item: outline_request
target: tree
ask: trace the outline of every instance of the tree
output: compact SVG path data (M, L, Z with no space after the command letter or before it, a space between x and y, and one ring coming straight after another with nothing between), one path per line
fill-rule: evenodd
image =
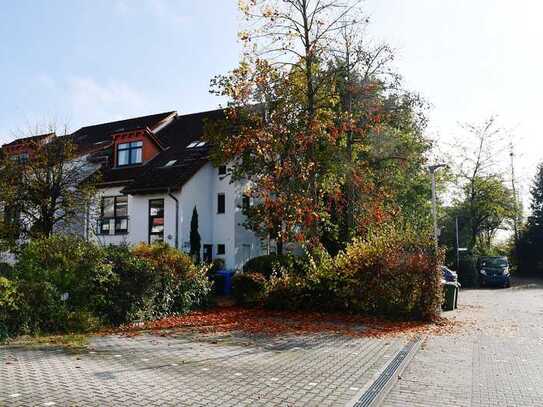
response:
M457 188L454 192L457 197L452 204L455 210L451 211L458 218L461 229L461 234L465 234L466 244L469 249L483 254L491 253L493 249L493 241L498 230L507 228L509 221L515 218L519 205L515 205L515 198L512 190L505 186L504 171L503 163L507 163L506 153L507 149L503 130L496 126L496 117L491 117L480 124L467 124L463 126L468 135L456 145L456 151L455 155L459 160L455 165ZM449 219L449 228L452 228L454 219ZM450 242L451 247L455 247L456 243Z
M402 88L401 78L392 68L391 64L394 59L394 51L386 44L373 44L358 27L350 26L342 30L334 49L333 57L327 68L334 76L334 80L340 96L340 102L337 106L337 123L342 124L344 131L340 134L335 157L339 157L342 188L342 193L333 207L337 214L333 218L336 225L330 228L336 230L336 246L341 248L356 235L364 234L368 227L392 217L396 218L401 214L409 222L415 222L422 226L428 219L429 178L425 170L427 154L432 146L423 133L426 126L425 103L419 96ZM366 23L368 19L360 19Z
M352 8L332 1L290 0L284 2L272 1L253 1L242 4L242 10L247 19L257 26L252 31L239 34L247 45L247 52L239 67L229 74L216 77L212 82L212 92L229 98L226 126L234 131L209 131L214 147L213 158L217 163L232 162L232 179L249 179L250 190L245 192L251 195L255 204L248 212L247 225L262 236L276 239L278 252L282 252L282 242L295 240L303 243L319 241L319 226L327 216L327 197L340 193L334 178L336 165L332 160L339 128L335 122L332 107L339 102L331 76L322 68L334 34L347 23L343 22Z
M514 254L519 266L519 271L526 274L537 273L543 272L543 163L540 163L530 191L531 195L531 203L530 205L531 213L527 220L525 227L521 229L519 239L514 250Z
M201 240L199 232L198 218L198 214L196 206L195 206L192 214L190 228L190 254L193 259L198 263L200 262Z
M358 2L351 3L323 0L254 1L242 3L242 10L252 27L239 35L247 46L245 56L236 70L212 80L212 92L228 98L227 119L223 126L211 126L208 136L214 146L213 157L215 163L232 162L232 180L246 178L255 205L247 210L246 226L265 237L275 239L280 253L283 241L295 240L305 244L324 243L330 252L337 252L354 236L365 232L371 224L395 216L405 207L407 213L424 201L428 183L423 167L430 144L421 134L426 120L420 110L421 99L401 89L399 78L390 68L394 52L386 45L373 46L357 36L368 22L357 7Z
M97 179L95 173L96 167L79 157L76 146L72 142L69 136L64 135L44 144L33 141L26 142L25 146L29 154L23 161L4 152L0 164L0 200L4 209L4 215L0 224L0 229L4 243L9 242L12 248L17 240L48 236L58 230L69 232L83 225L85 216L95 195L95 186Z

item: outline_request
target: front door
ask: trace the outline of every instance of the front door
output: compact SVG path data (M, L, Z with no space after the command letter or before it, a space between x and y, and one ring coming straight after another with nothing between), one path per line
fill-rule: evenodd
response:
M153 199L149 201L149 243L160 242L164 241L164 199Z
M213 259L212 256L212 251L213 245L208 244L204 244L203 247L203 261L206 263L211 263Z

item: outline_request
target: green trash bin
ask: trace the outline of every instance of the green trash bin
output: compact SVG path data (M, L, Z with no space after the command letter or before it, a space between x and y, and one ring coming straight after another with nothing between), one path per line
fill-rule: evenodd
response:
M443 311L450 311L454 310L457 306L458 286L457 282L443 282L444 297L444 301L442 307Z

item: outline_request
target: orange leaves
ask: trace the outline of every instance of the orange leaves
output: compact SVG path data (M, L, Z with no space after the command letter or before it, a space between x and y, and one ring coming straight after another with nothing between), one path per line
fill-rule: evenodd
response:
M260 308L247 309L235 306L190 313L186 315L174 316L154 321L147 322L142 326L138 324L125 327L115 332L130 336L134 336L139 330L188 330L203 333L219 333L239 331L251 334L263 334L272 335L333 333L359 337L384 337L389 335L406 334L418 334L429 331L439 334L446 334L451 331L453 326L452 322L442 319L433 324L420 322L395 322L367 316L310 312L273 311Z

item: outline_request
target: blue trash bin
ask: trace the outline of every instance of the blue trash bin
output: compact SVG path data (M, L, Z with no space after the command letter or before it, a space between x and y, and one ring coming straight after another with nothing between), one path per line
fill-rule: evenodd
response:
M235 272L234 271L226 270L220 270L216 272L216 276L221 276L224 282L224 283L221 288L222 288L222 292L219 292L220 295L224 295L227 296L231 295L232 289L232 278Z

